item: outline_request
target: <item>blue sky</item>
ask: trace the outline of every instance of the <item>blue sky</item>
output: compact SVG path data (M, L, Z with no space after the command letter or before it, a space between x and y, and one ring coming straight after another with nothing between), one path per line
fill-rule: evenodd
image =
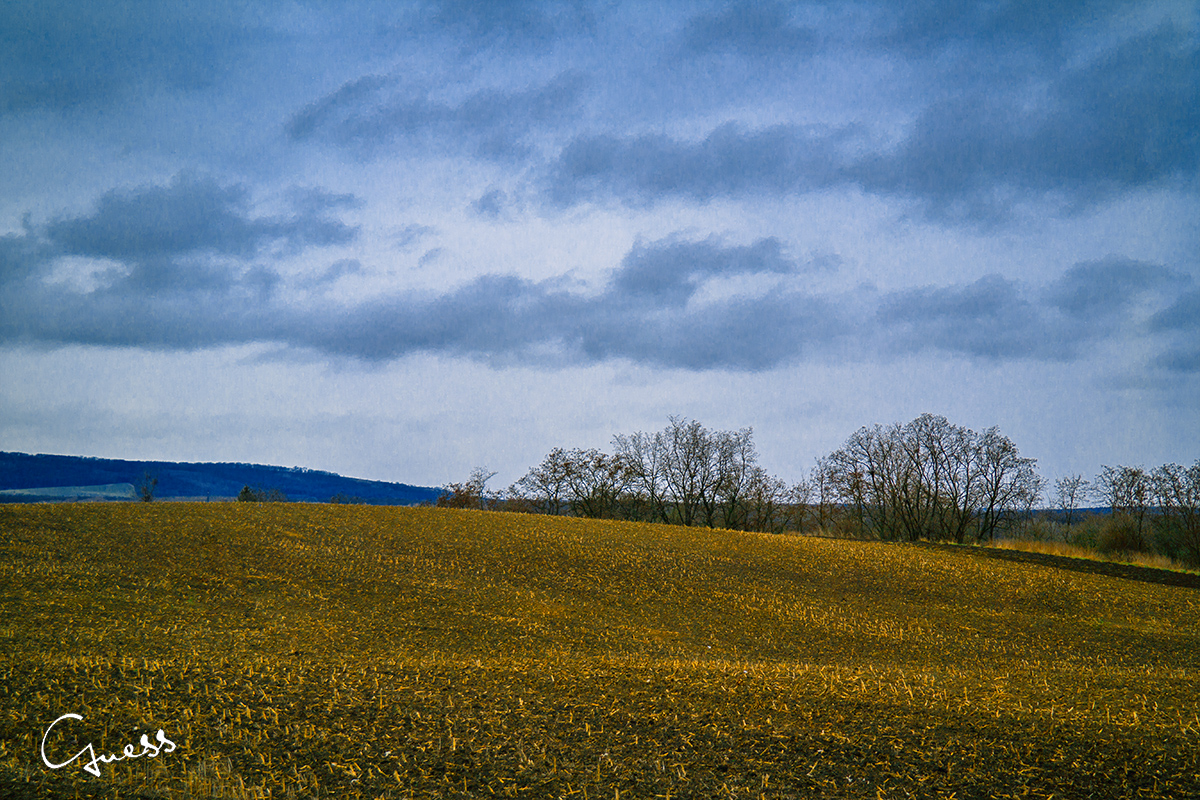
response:
M862 425L908 421L926 410L979 430L996 424L1049 479L1110 464L1191 463L1200 452L1200 12L1193 2L426 3L39 2L0 6L0 375L0 447L5 450L190 461L244 461L326 469L361 477L439 486L486 464L506 486L556 446L607 447L613 434L662 428L675 413L724 429L753 427L764 467L792 481Z

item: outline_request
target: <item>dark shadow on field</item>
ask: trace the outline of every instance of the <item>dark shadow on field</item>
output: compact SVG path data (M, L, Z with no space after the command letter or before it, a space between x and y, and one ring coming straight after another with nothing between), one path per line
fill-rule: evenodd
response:
M928 542L908 543L920 547L951 552L964 552L988 558L1039 564L1074 571L1097 574L1162 585L1178 586L1200 590L1200 575L1114 562L1094 560L997 548Z

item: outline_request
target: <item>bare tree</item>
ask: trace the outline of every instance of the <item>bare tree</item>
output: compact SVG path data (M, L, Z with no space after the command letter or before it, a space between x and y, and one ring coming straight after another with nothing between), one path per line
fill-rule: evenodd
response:
M489 504L489 499L486 493L486 485L497 473L493 471L489 472L485 467L476 467L472 472L468 480L462 483L450 483L443 487L443 492L436 501L437 507L485 509Z
M582 517L603 518L619 516L620 508L625 492L634 479L634 472L621 456L610 456L596 449L583 450L575 449L565 454L567 499L574 514Z
M1014 444L992 427L981 434L949 423L944 417L925 414L905 425L864 427L851 436L842 448L818 462L817 477L829 483L842 503L848 507L858 529L886 539L944 539L963 543L971 532L976 540L993 539L998 526L1026 518L1042 489L1032 459L1022 458Z
M902 506L901 497L910 482L905 458L896 450L901 426L884 427L877 425L870 428L863 427L851 435L843 447L823 459L829 480L839 501L848 508L853 526L860 534L869 532L886 540L900 539L904 532L901 523Z
M778 478L770 475L761 466L754 466L751 470L743 496L745 511L739 527L744 530L775 533L782 533L786 524L786 517L784 507L788 499L788 488L785 482Z
M615 454L622 459L630 472L631 500L628 513L631 519L654 521L665 523L671 522L671 516L665 476L666 454L664 435L660 433L648 434L640 431L628 436L617 434L613 439Z
M721 526L736 529L781 531L787 525L790 499L786 485L759 466L751 428L734 431L710 431L698 422L673 415L664 431L613 436L613 456L594 449L553 450L546 459L510 488L510 504L547 513L566 513L589 517L612 517L686 525ZM440 504L470 503L471 486L450 484Z
M712 527L715 520L715 503L713 498L718 484L718 473L715 443L707 430L698 421L689 421L681 417L671 417L669 425L663 433L663 474L665 486L675 517L674 521L686 526L704 522Z
M570 465L566 451L561 448L554 448L547 456L540 465L530 470L523 478L519 480L510 494L520 493L528 496L534 509L546 514L557 515L562 514L565 506L568 486Z
M822 532L829 532L833 527L837 514L839 504L838 487L835 478L835 464L827 458L818 458L810 479L813 508L811 516L814 525Z
M706 501L706 519L711 522L719 514L719 520L722 527L730 529L760 529L751 526L752 504L762 500L767 475L757 464L757 456L753 442L752 430L747 428L734 432L721 431L711 434L715 451L717 478L716 485ZM756 492L760 495L757 499L753 496Z
M978 518L977 541L992 540L1002 525L1012 526L1028 520L1042 493L1044 481L1035 471L1036 460L1021 457L1015 444L993 427L985 431L979 445L983 490Z
M155 492L158 482L158 478L147 469L136 485L136 489L139 499L143 502L152 502L155 496Z
M1074 513L1079 507L1081 502L1088 496L1091 490L1090 484L1082 475L1072 474L1056 479L1055 484L1055 499L1057 507L1063 512L1065 524L1071 526Z
M1162 513L1158 525L1178 557L1193 567L1200 567L1200 459L1189 468L1173 463L1156 468L1151 474L1154 500Z
M813 479L803 477L787 489L785 500L788 510L788 523L790 527L799 533L805 532L814 522L816 507L814 501L816 497L815 484Z
M1139 539L1144 536L1144 523L1149 507L1152 491L1150 478L1143 468L1120 465L1116 467L1103 465L1100 473L1093 485L1093 492L1108 506L1113 515L1126 515L1134 521Z

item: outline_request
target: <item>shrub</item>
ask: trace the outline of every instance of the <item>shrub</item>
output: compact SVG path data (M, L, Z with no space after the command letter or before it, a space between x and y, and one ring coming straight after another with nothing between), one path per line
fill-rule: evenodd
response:
M1134 516L1123 513L1117 513L1107 518L1100 532L1098 548L1103 553L1120 555L1147 552L1147 544L1138 521Z
M1065 539L1068 544L1083 548L1098 550L1102 532L1108 517L1097 515L1087 515L1079 522L1071 526Z
M269 490L264 490L260 488L251 488L246 484L238 495L238 501L247 502L288 502L286 494L277 488L273 488Z

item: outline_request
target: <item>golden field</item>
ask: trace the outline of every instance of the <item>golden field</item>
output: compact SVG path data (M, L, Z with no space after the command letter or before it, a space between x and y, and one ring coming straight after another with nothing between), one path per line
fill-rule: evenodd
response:
M459 510L267 503L0 505L0 797L468 798L1200 797L1200 589L995 559L977 551ZM39 749L49 724L68 712L84 717L54 727L45 749L64 760L88 743L107 755L162 729L175 751L99 764L99 778L84 771L86 757L57 770L44 765Z

